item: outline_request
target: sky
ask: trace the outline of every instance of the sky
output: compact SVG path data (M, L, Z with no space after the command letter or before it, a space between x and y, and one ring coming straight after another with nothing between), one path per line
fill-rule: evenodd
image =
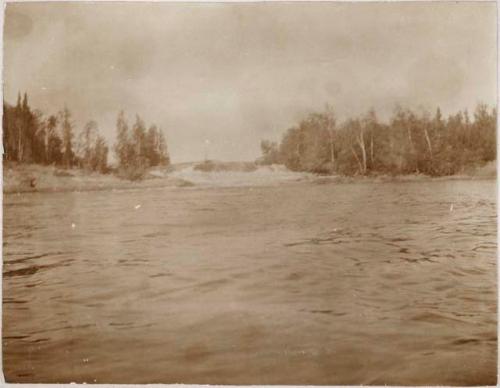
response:
M252 160L260 155L260 139L279 140L284 132L309 113L331 104L340 120L375 109L381 119L387 119L397 105L433 112L438 105L445 114L464 109L472 111L478 102L496 104L496 3L324 3L65 3L46 3L8 3L5 13L4 40L4 100L14 104L19 90L28 92L31 106L51 115L66 106L72 111L76 132L89 120L96 120L109 143L114 143L116 116L123 109L132 125L137 113L149 124L155 123L165 131L172 162L203 160L206 146L210 160Z

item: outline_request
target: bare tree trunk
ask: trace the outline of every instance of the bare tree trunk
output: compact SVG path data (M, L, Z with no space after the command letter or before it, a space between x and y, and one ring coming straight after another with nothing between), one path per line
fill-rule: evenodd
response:
M371 164L371 168L373 168L374 164L374 146L373 137L373 133L371 133L370 144L370 154Z
M22 162L23 158L23 151L22 136L22 132L19 126L18 129L18 141L17 158L18 162Z
M416 155L415 149L413 141L411 134L411 130L409 126L407 129L408 137L410 145L410 149L411 151L412 157L415 157ZM419 163L415 160L416 164L415 167L416 172L419 173L418 164Z
M330 145L330 160L332 164L332 169L335 165L335 161L334 142L334 135L335 121L334 117L333 112L329 106L327 104L327 126L326 128L329 135Z
M431 141L428 133L427 128L424 128L424 132L428 148L431 159L433 158L433 154Z
M336 165L335 164L334 144L333 139L333 134L331 130L329 131L330 143L330 155L332 166Z
M364 141L364 135L363 131L361 131L357 138L358 144L360 146L362 153L362 162L363 160L362 167L362 171L363 175L366 174L367 168L367 160L366 149Z
M354 148L351 144L351 147L350 147L353 154L358 164L360 173L362 173L363 167L361 161L358 156L354 149Z
M47 128L45 129L44 144L45 149L44 156L44 163L47 164L49 160L48 161L48 157L49 133L49 129Z
M424 133L430 157L429 168L430 166L431 172L433 169L433 153L431 140L427 129L428 128L424 127Z

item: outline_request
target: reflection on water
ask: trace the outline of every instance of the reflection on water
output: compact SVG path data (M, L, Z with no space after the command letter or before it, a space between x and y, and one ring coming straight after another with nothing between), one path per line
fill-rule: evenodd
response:
M52 382L290 384L495 384L496 377L496 218L494 181L438 181L422 183L405 183L321 185L298 182L265 187L183 188L77 193L9 195L4 198L3 349L5 378L13 382Z

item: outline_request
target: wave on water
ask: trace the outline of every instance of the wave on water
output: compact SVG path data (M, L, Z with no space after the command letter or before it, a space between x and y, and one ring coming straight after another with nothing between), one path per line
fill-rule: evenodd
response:
M272 165L268 166L258 166L254 171L240 171L236 170L228 171L201 171L196 169L194 165L169 173L169 176L188 182L196 186L211 187L231 187L254 186L264 186L277 184L287 182L301 181L309 178L312 174L289 171L285 166L277 165Z

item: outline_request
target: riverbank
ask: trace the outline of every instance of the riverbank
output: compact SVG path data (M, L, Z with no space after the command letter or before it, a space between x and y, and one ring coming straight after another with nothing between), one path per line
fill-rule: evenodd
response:
M361 176L321 176L314 179L314 184L341 183L353 183L362 182L373 183L396 182L416 182L456 180L483 180L481 179L493 180L497 178L496 162L494 161L477 168L471 168L459 174L444 176L431 176L423 174L392 175L380 174Z
M118 189L134 189L164 187L176 187L189 186L190 183L174 177L170 177L162 171L158 170L151 170L143 181L130 181L119 178L112 174L102 174L94 172L90 173L80 169L62 169L52 166L45 166L33 164L16 164L10 163L3 166L3 190L4 194L22 193L31 192L61 192L84 191L94 191Z
M186 163L172 166L168 169L153 169L149 171L144 179L140 181L128 181L111 174L90 173L80 169L62 169L52 166L45 166L33 164L21 164L11 163L3 165L3 194L35 192L58 192L91 191L173 187L208 186L244 186L267 185L284 181L291 182L297 181L308 182L312 184L327 184L403 182L438 180L453 180L496 179L496 165L494 161L479 168L470 170L458 175L439 177L435 177L419 174L393 176L387 175L353 176L321 176L307 173L291 172L283 166L256 166L251 169L251 163L233 162L215 162L211 169L197 168L206 164ZM216 167L221 164L221 168Z

